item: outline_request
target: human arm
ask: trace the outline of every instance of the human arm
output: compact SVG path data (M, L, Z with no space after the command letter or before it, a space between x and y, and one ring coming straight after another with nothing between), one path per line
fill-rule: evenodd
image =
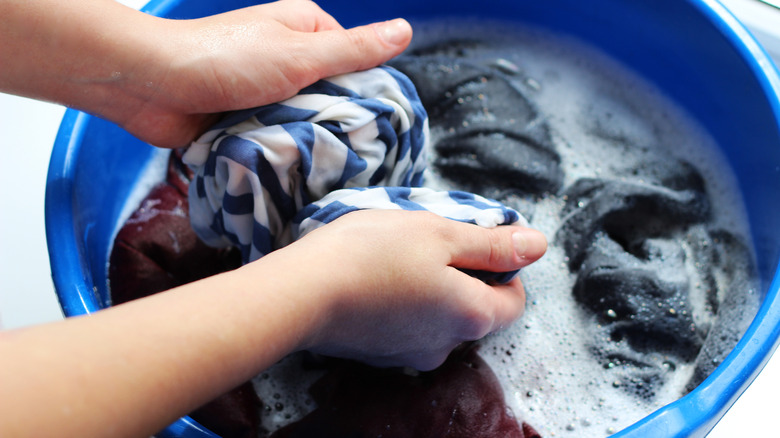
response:
M0 91L59 103L97 115L117 123L129 132L154 145L170 147L185 146L217 119L220 112L268 104L294 95L302 88L324 77L373 67L400 53L410 43L412 31L408 23L402 20L347 29L309 0L285 0L192 20L173 20L156 17L131 9L112 0L82 0L74 2L51 0L0 0L0 59L7 60L0 68Z
M454 268L512 271L537 260L547 247L539 231L507 226L489 229L444 219L425 212L362 211L351 213L289 245L239 269L100 312L47 325L0 333L0 395L0 436L148 436L184 414L250 378L293 351L307 350L361 360L381 366L408 365L427 370L441 363L454 346L510 324L523 311L525 297L519 278L506 285L490 286ZM518 253L513 235L525 236Z

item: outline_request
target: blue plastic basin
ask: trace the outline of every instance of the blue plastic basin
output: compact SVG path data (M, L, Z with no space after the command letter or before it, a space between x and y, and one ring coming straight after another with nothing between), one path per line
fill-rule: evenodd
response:
M482 2L451 0L397 0L367 4L356 0L321 0L320 5L347 27L401 16L413 19L447 15L484 17L526 22L578 37L612 55L656 85L696 117L718 142L736 173L743 194L755 243L762 284L762 307L739 344L709 378L685 397L660 409L614 436L623 437L705 436L761 370L776 347L780 330L780 316L778 263L780 252L780 76L764 51L735 18L715 0L486 0ZM125 201L146 164L155 156L155 149L139 141L112 124L71 109L65 115L53 149L46 191L46 225L52 272L58 297L67 316L89 313L107 306L106 267L111 241ZM147 13L174 18L192 18L250 5L246 0L157 0L144 7ZM160 437L212 437L216 436L185 416L161 433Z

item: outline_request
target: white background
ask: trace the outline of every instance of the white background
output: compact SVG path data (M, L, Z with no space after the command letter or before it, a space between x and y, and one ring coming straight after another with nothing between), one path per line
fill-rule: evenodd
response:
M61 319L62 315L52 285L44 227L44 195L49 156L64 110L61 106L0 94L0 207L3 211L0 215L0 326L10 329ZM776 408L780 390L780 353L769 364L711 433L709 438L724 438L736 436L766 436L777 427ZM755 0L720 0L747 25L772 56L780 63L780 11ZM144 4L145 0L124 0L121 2L137 8Z

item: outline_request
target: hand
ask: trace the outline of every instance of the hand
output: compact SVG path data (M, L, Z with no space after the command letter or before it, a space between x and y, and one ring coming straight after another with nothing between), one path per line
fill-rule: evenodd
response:
M271 255L284 253L309 271L305 275L318 280L319 293L328 294L325 315L304 346L314 352L363 361L378 366L409 366L422 370L433 369L443 362L451 350L464 341L475 340L511 324L524 311L525 295L519 277L504 285L489 285L456 269L463 268L493 271L508 271L518 269L537 260L546 251L546 240L540 232L528 228L505 226L489 229L445 219L427 212L383 211L359 211L351 213L309 234L299 241Z
M407 21L399 20L347 30L310 0L284 0L195 20L183 21L166 21L159 39L168 43L169 49L158 63L141 67L148 71L143 82L133 84L128 90L137 95L126 101L136 104L123 106L114 118L127 130L138 137L158 146L184 146L217 120L219 112L253 107L286 99L319 79L337 74L371 68L399 54L410 42L412 31Z
M284 0L193 20L172 20L151 16L128 8L113 0L83 0L66 5L56 0L38 0L34 2L0 2L0 16L5 17L0 33L0 59L14 59L14 63L0 67L0 91L56 102L83 110L115 122L139 138L157 146L173 147L186 146L218 118L217 113L269 104L292 96L304 87L324 77L373 67L401 53L411 41L412 28L402 19L347 30L310 0Z

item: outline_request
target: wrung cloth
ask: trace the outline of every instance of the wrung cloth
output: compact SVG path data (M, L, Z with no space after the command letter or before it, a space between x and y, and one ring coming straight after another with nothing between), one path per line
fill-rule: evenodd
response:
M190 220L194 230L205 243L215 247L235 246L240 250L244 264L251 262L352 211L366 209L427 210L447 218L488 227L510 224L527 224L519 213L495 201L460 191L437 192L422 186L429 138L427 114L411 81L397 70L383 66L369 70L341 75L322 80L300 91L298 95L278 103L232 113L190 145L182 159L195 173L189 189ZM515 273L488 273L496 281L509 281Z

